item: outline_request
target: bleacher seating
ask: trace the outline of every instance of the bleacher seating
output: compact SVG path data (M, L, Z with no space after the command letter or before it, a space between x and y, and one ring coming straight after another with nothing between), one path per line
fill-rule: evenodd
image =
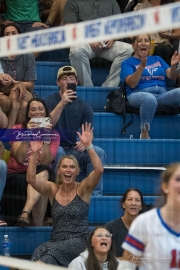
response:
M132 124L127 130L126 136L121 134L121 130L123 126L123 120L122 116L104 112L104 106L106 103L106 96L113 89L99 87L102 83L108 73L108 69L93 68L92 72L92 76L95 87L77 87L77 94L91 105L94 111L94 144L99 146L105 150L107 155L106 164L136 165L137 167L133 169L130 167L113 167L115 168L106 167L104 174L104 195L99 197L92 196L89 215L89 222L90 226L104 224L109 221L120 216L122 213L119 203L121 196L127 188L132 187L138 188L143 192L146 203L155 203L156 199L159 194L159 177L163 166L171 162L180 161L180 146L179 142L180 136L180 115L172 116L155 116L151 127L150 136L150 140L139 140L140 128L140 122L139 115L134 115L134 119ZM37 71L38 79L36 83L35 90L39 96L44 97L59 90L56 84L56 75L59 68L65 65L69 65L68 54L66 50L58 50L42 54L37 62ZM31 254L35 247L41 243L49 239L52 227L28 228L5 227L0 229L1 240L3 238L3 234L7 233L12 241L12 255L23 254ZM145 168L149 166L158 166L161 168ZM138 165L145 166L139 170ZM127 122L130 117L127 113ZM130 140L130 135L134 136Z

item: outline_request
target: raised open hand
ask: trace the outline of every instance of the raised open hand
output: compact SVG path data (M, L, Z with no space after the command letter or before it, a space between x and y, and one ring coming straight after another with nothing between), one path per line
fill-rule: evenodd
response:
M93 136L93 129L95 128L91 128L91 123L87 123L87 122L84 124L82 124L82 133L81 135L78 131L77 133L81 141L85 148L86 148L92 144Z
M175 51L175 52L171 59L171 66L173 66L177 65L180 61L180 53L179 55L177 51Z

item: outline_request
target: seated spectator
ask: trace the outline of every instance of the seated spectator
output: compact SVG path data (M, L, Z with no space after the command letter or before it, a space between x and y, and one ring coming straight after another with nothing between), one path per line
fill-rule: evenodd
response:
M123 195L120 202L121 206L124 211L124 212L123 216L117 219L111 221L106 224L107 229L112 233L114 241L115 247L115 253L116 257L122 257L123 251L122 247L121 246L124 241L129 229L131 224L133 221L138 215L140 211L141 211L144 204L143 200L143 196L141 192L137 189L131 188L129 188Z
M15 22L18 26L20 29L22 33L27 32L45 29L45 28L49 28L50 26L46 24L41 22L39 14L39 1L37 0L18 0L14 1L10 0L5 0L6 7L6 11L3 17L3 20L1 17L0 21L1 25L6 25L10 23L11 22Z
M79 173L79 168L78 163L75 157L71 155L65 156L59 161L56 183L49 182L37 179L35 167L39 153L42 146L42 142L31 142L32 154L28 165L27 178L28 183L38 192L49 198L52 206L53 230L50 241L42 244L36 249L32 257L32 261L40 261L45 263L64 266L68 266L71 261L76 257L87 247L88 227L88 213L91 193L100 180L103 171L103 167L101 161L92 146L93 132L93 127L91 130L91 124L87 123L82 126L82 136L79 132L77 133L82 144L86 148L94 168L87 178L86 178L80 183L76 183L76 177Z
M51 26L56 26L63 25L63 12L65 4L67 0L40 0L39 3L40 1L41 15L41 20L47 24L47 25L49 24Z
M166 31L162 31L150 34L151 40L154 40L154 46L155 44L154 52L152 52L153 55L157 55L160 56L169 66L171 63L171 58L175 51L178 50L180 33L180 29L172 29L174 30ZM138 3L134 10L140 10L142 9L155 7L161 5L165 3L161 0L147 0L142 3Z
M162 58L158 56L148 56L151 44L150 45L151 40L149 34L142 34L138 36L133 38L134 55L122 63L122 69L120 75L122 82L126 84L126 92L128 101L130 106L140 109L141 131L142 132L140 136L141 139L149 139L149 134L150 126L152 121L158 105L163 105L171 107L176 108L180 106L180 89L178 88L167 92L166 85L166 77L170 79L175 80L177 76L176 66L180 60L180 55L176 51L171 59L171 66L168 66L166 62Z
M3 159L4 152L5 150L4 145L1 140L0 143L0 202L1 200L4 189L6 181L7 166L4 160ZM0 221L0 226L5 226L8 224L5 221L1 220Z
M100 42L95 42L91 44L86 44L79 46L72 46L70 49L70 62L72 66L76 69L81 86L93 86L91 78L91 70L89 60L96 57L102 58L111 61L112 63L109 74L102 86L107 87L117 87L120 82L119 73L121 69L121 65L122 61L129 57L132 53L132 49L131 45L123 42L111 40L107 40ZM94 1L94 2L87 0L81 1L83 0L67 0L66 4L64 8L64 24L71 24L103 17L120 14L120 10L116 0L108 0Z
M10 128L16 123L22 123L24 120L27 103L33 96L32 95L34 87L34 82L37 78L36 73L35 59L33 54L29 53L30 54L18 55L13 55L6 57L0 57L0 78L1 86L0 105L4 113L7 117L7 127ZM2 28L2 32L1 36L9 36L18 34L20 31L18 27L15 23L10 23Z
M59 92L53 94L45 98L46 104L50 112L52 123L55 128L59 133L61 138L61 145L58 150L55 166L57 169L57 164L59 159L64 155L73 155L78 160L81 170L87 172L88 176L93 170L93 166L90 158L82 142L77 140L77 131L81 128L82 124L89 123L93 126L93 111L90 105L84 101L80 98L76 96L76 92L72 90L72 85L76 86L78 82L76 70L70 66L66 66L59 69L57 76L57 84L59 88ZM93 146L96 152L104 166L105 154L104 150L97 146ZM93 192L93 195L102 195L103 189L103 180L101 177L101 180ZM67 86L71 83L70 87Z
M100 226L101 227L97 227L91 231L89 238L88 245L88 249L87 249L83 252L69 264L68 269L71 270L87 270L91 269L96 270L102 269L103 270L107 269L108 270L116 270L119 263L119 262L115 256L114 249L113 241L114 237L106 227Z
M8 172L2 202L2 214L6 217L9 225L15 225L17 221L17 226L27 226L31 224L29 219L30 215L32 211L33 223L36 226L42 226L47 206L47 199L29 185L27 187L26 176L26 172L31 154L32 150L29 141L25 141L15 141L10 143L11 148L10 159L8 163ZM44 183L49 180L51 181L55 181L55 175L53 170L50 166L51 162L53 162L55 158L59 144L59 134L56 132L56 140L45 141L45 139L39 152L37 161L35 165L36 174L36 178ZM32 118L37 118L48 117L49 113L43 100L39 98L32 98L28 103L26 111L26 118L23 124L12 126L17 132L27 128L32 131L39 128L40 123L33 122ZM52 124L47 124L46 128L46 133L51 134ZM27 195L25 194L27 189Z

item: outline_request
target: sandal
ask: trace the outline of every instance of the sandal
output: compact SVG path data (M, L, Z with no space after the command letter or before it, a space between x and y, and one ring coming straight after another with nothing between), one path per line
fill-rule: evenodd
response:
M17 218L17 221L16 226L25 227L26 226L30 226L30 222L29 219L30 213L26 211L22 211L21 215ZM25 213L28 215L28 218L26 218L22 217L22 214Z

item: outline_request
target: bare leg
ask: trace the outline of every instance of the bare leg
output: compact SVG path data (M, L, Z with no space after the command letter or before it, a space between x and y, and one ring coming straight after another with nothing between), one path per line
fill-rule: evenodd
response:
M21 123L24 121L25 117L25 113L27 105L27 102L33 97L31 93L30 92L26 90L26 95L24 99L20 103L19 98L19 90L15 91L10 92L9 96L5 95L6 94L0 95L0 104L2 111L1 113L0 111L0 117L2 120L0 126L0 128L10 128L16 123Z
M2 94L0 96L0 108L1 106L0 113L0 120L1 118L0 124L0 128L7 128L8 124L8 119L7 115L10 109L11 105L11 103L9 99L6 95Z
M149 139L148 126L149 125L145 125L145 129L142 130L141 137L139 138L144 139Z
M8 119L4 112L2 110L0 106L0 120L1 118L0 124L0 128L7 128L8 124Z
M28 219L29 217L28 212L29 214L32 212L33 209L33 212L36 217L35 224L39 226L42 226L43 222L43 220L47 205L47 198L46 201L43 197L45 197L39 193L29 184L28 183L27 192L27 198L26 203L24 207L22 212L25 211L26 213L22 213L21 215L21 217L17 219L19 224L19 219L22 219L20 220L23 224L23 218ZM46 170L36 175L37 179L41 179L45 181L48 181L49 177L49 173ZM36 209L36 203L37 205L38 207ZM38 201L39 203L39 206L37 203ZM41 204L44 202L44 205ZM39 199L43 198L42 200ZM38 224L42 223L41 224L41 225ZM40 203L39 201L40 200Z
M43 226L43 222L45 214L47 207L48 198L45 196L41 195L41 196L35 206L33 207L32 212L34 226Z

